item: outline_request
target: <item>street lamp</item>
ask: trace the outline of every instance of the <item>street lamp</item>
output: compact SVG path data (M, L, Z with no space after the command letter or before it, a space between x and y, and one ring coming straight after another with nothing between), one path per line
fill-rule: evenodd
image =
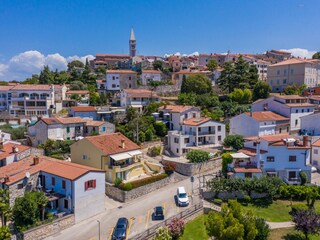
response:
M100 238L100 234L101 230L100 232L100 226L101 224L99 220L97 220L98 224L99 238L99 240L102 238Z

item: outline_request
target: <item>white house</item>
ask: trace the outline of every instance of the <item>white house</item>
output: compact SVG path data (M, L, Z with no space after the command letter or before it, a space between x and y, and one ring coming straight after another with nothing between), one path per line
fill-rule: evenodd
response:
M146 106L153 102L160 102L160 99L156 92L150 90L144 89L124 89L120 94L120 104L122 108L132 107L136 109L140 112L144 110Z
M286 134L278 134L276 135L266 135L258 137L259 136L245 138L244 148L239 150L237 154L232 154L233 159L233 163L229 165L229 171L228 175L232 177L249 177L265 175L274 175L279 177L289 184L300 184L300 177L299 175L301 171L305 172L308 176L310 180L311 176L311 161L310 163L311 155L311 147L309 143L308 136L303 136L303 141Z
M106 73L106 90L111 91L119 91L123 89L133 88L137 88L137 73L131 70L107 70Z
M316 113L314 114L303 116L299 119L301 119L301 132L312 136L319 136L320 134L320 113Z
M312 143L312 155L311 153L312 165L314 166L318 169L320 169L320 139L318 139L318 140Z
M214 147L220 147L225 137L225 124L212 120L211 118L201 117L201 111L199 108L190 106L182 106L167 105L158 109L163 117L163 121L167 123L171 131L168 132L168 148L174 156L181 156L185 154L190 150L201 146Z
M69 116L72 117L79 117L93 120L97 120L98 116L97 115L97 109L95 107L91 106L74 106L70 108L69 112Z
M16 198L24 195L26 191L43 191L48 199L50 207L45 210L59 216L71 213L75 214L75 222L77 223L105 211L105 172L97 169L73 163L63 161L44 156L31 156L20 161L12 163L11 165L0 168L0 187L9 190L10 205L12 206Z
M315 108L315 105L309 103L307 98L296 95L281 95L277 96L273 96L265 99L258 100L252 104L252 112L270 111L274 112L286 117L290 118L290 132L299 131L301 127L301 117L312 114Z
M261 112L256 112L244 113L234 117L230 119L230 134L233 135L238 134L246 137L251 136L258 136L274 134L289 133L290 124L289 122L289 118L283 116L270 111L265 111Z
M143 85L149 85L147 84L151 81L161 81L162 77L161 79L161 71L157 70L142 70L141 77L142 86Z
M43 118L37 121L35 124L28 126L28 135L34 147L40 144L45 144L48 139L57 140L76 140L82 138L80 137L88 136L94 133L99 134L113 133L115 130L114 124L102 121L97 121L85 119L79 117L75 117L59 118L53 117L55 118Z

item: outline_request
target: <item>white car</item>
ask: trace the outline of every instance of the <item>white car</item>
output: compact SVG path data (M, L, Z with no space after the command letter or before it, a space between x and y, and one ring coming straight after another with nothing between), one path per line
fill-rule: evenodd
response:
M188 196L186 192L184 187L178 187L177 192L177 198L178 206L187 206L189 205L189 201Z
M317 168L313 166L312 165L311 172L313 173L317 172Z

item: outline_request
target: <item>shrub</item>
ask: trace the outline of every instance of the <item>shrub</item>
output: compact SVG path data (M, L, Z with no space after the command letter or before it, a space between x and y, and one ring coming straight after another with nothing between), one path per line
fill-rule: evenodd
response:
M169 176L167 175L169 174L158 174L160 175L153 176L130 182L131 189L128 189L128 185L126 188L125 185L127 184L122 183L117 186L119 188L125 191L129 191L135 188L136 188L152 183L163 179Z
M280 193L282 198L286 198L287 199L292 198L298 200L306 200L309 196L313 198L318 198L319 196L320 191L318 186L309 186L289 185L285 185L280 188Z
M208 161L209 159L209 153L205 151L201 150L191 150L191 151L187 153L187 157L186 158L191 161L190 162L194 163L198 163Z
M155 147L151 147L148 151L148 155L152 157L159 156L161 152L161 146L153 146Z
M233 161L233 156L232 158L231 153L225 153L221 155L222 159L222 172L225 176L227 174L228 168L228 164L231 164Z
M255 240L267 240L269 237L271 230L269 226L266 222L265 219L257 217L255 220L255 226L258 231L258 234L255 238Z
M251 197L249 195L245 195L243 200L244 200L245 205L248 205L251 200Z
M173 240L178 239L179 239L179 237L183 234L184 228L184 221L182 219L178 218L173 218L170 223L169 226L168 226Z
M307 183L308 179L308 177L306 173L302 171L301 171L299 175L300 175L301 183L301 185L305 185Z
M114 181L114 185L117 186L118 186L122 183L122 179L118 178L117 177Z
M298 204L293 204L291 208L292 208L291 213L292 214L294 214L298 212L299 211L304 211L308 210L308 208L306 204L300 203L296 203Z
M7 226L2 226L0 229L0 239L3 240L10 240L11 238L11 232L9 227Z
M123 186L123 190L125 191L129 191L133 189L132 183L128 182L129 183L125 183Z
M216 197L213 201L214 204L221 206L223 202L221 199L217 198Z
M231 147L237 150L242 149L244 145L244 141L243 136L239 135L231 135L227 136L224 140L225 145L229 147Z
M172 237L169 229L166 225L165 227L161 227L157 229L154 240L172 240Z

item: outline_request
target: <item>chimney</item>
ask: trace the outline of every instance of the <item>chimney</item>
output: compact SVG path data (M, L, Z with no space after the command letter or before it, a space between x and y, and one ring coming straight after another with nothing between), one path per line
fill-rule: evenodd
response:
M303 136L303 146L308 146L309 138L308 140L308 135L304 135L306 136Z
M12 153L16 153L17 152L16 147L17 146L12 146Z
M10 180L9 176L7 174L4 178L4 183L11 181Z
M123 139L121 139L122 148L124 149L125 147L125 140Z
M0 150L3 149L4 145L3 141L0 141Z
M40 164L39 163L39 157L38 156L34 156L33 161L34 165Z

